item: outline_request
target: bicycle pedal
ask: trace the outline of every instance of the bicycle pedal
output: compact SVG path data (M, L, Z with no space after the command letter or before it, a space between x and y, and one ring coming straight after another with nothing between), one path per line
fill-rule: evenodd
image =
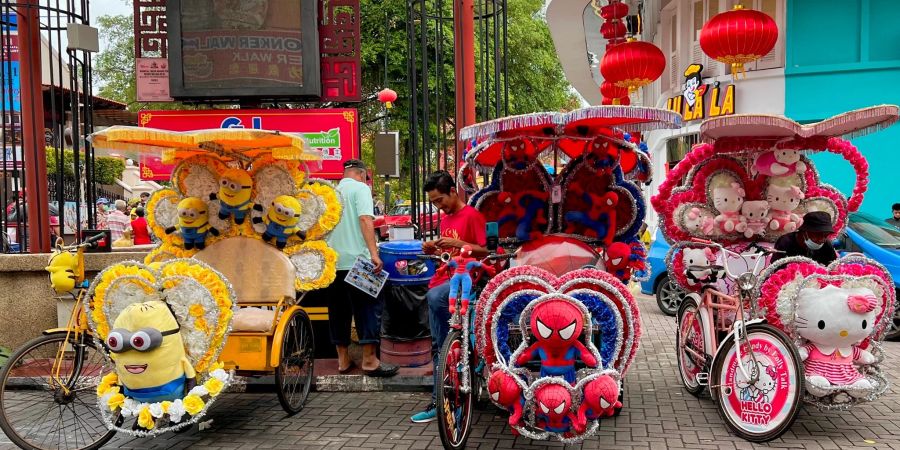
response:
M704 386L708 386L709 382L709 374L706 372L699 372L695 377L695 379L699 385Z

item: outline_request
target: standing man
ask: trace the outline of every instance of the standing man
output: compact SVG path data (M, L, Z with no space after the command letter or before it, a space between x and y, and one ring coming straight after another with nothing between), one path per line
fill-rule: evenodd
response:
M885 219L885 222L895 227L896 228L900 229L900 203L894 203L892 206L892 217Z
M145 207L146 207L148 201L150 196L150 192L143 192L139 195L140 199L140 206Z
M388 377L396 375L398 367L381 363L376 354L376 347L381 337L381 316L383 309L383 297L375 298L348 284L344 280L358 257L370 259L374 265L376 272L381 272L383 264L378 255L373 224L374 215L371 190L365 182L367 175L365 164L359 160L349 160L344 163L343 177L337 188L342 199L343 207L341 221L328 238L328 244L339 253L336 280L321 293L328 299L329 329L332 342L337 347L339 372L346 373L352 370L354 364L349 354L351 318L355 320L358 337L363 349L362 369L367 376Z
M437 241L427 242L423 245L423 253L449 252L451 257L459 255L463 246L470 245L473 257L483 257L489 253L486 247L486 223L484 217L474 207L466 205L458 193L454 178L447 171L438 171L430 175L423 187L431 203L444 214L440 222L440 237ZM451 272L444 270L439 270L432 277L427 295L432 342L432 349L434 368L434 386L430 405L424 410L412 416L411 420L416 423L430 422L436 419L436 391L442 382L439 378L437 359L449 330L450 313L449 308L450 280Z
M120 199L115 201L115 209L107 216L107 224L111 233L111 240L115 241L122 238L126 229L130 227L131 220L127 212L127 203L123 200Z
M108 215L107 208L109 201L104 197L102 197L97 200L95 218L96 216L96 229L101 230L108 229L107 219Z
M827 212L819 211L805 213L801 227L796 231L784 234L774 243L774 248L783 252L772 256L771 263L783 258L797 256L803 256L814 260L820 264L827 266L837 258L836 252L828 238L834 231L831 217Z

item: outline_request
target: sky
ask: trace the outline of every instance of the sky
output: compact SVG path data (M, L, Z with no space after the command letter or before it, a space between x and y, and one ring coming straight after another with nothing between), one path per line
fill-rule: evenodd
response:
M91 23L95 25L97 17L104 15L125 15L130 14L133 10L133 5L131 1L125 0L90 0L91 19Z

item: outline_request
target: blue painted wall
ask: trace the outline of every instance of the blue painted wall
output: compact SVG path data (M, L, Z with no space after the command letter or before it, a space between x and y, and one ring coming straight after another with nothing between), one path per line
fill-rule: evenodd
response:
M900 0L787 0L785 85L785 115L799 122L815 122L852 109L882 104L900 104ZM900 123L889 128L852 141L868 159L870 166L870 184L861 210L879 217L889 217L892 203L900 202ZM825 180L849 196L856 177L848 163L833 154L814 155L813 160Z

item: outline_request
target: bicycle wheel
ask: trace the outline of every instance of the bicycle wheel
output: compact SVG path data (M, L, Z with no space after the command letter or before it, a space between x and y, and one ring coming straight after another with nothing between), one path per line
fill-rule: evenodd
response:
M750 442L765 442L781 436L792 424L798 415L804 390L804 378L798 353L794 345L785 334L773 326L765 324L747 325L748 344L741 344L741 362L751 377L758 374L756 383L750 383L738 366L737 350L733 338L729 338L722 343L714 358L710 380L711 395L718 400L717 406L720 414L735 434ZM752 348L757 361L757 367L747 367L751 360L749 353Z
M296 414L302 410L308 397L314 375L314 339L311 321L305 311L297 309L292 314L287 323L281 349L281 356L279 365L275 373L278 399L285 411L290 415Z
M97 449L110 440L115 432L106 426L97 405L96 390L100 380L108 371L104 371L105 358L87 335L81 344L64 332L36 337L14 352L0 372L0 427L13 443L24 449ZM68 393L56 382L52 382L52 375L58 369L58 380L69 389ZM64 354L59 368L54 368L54 362L61 349Z
M707 355L703 333L705 329L699 311L697 301L693 298L687 297L682 302L678 310L677 317L676 346L679 374L683 385L690 394L699 397L705 388L697 379L698 374L708 372Z
M474 401L472 392L466 393L461 392L463 370L468 371L470 381L473 377L472 368L468 361L461 361L463 340L458 330L453 330L448 335L439 357L437 368L442 385L437 387L436 403L439 432L442 443L445 449L451 449L455 450L464 448L471 429L471 425Z

